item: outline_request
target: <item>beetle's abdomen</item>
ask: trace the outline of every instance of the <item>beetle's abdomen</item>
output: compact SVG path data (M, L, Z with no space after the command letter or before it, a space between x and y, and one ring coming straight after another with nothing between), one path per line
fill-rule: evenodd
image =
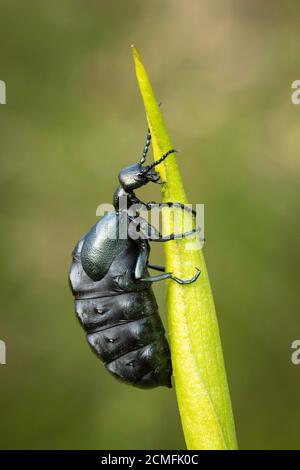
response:
M132 241L128 241L125 250L116 256L104 277L98 281L94 281L87 275L82 266L81 257L81 248L85 239L81 239L73 252L73 262L71 266L69 279L72 291L75 298L75 310L80 321L87 334L87 339L92 349L105 364L108 371L121 381L142 388L152 388L161 385L171 387L171 378L172 370L168 343L165 337L165 331L158 313L158 308L151 285L135 280L133 275L137 254L136 246Z
M79 300L75 301L76 314L86 331L89 344L98 357L105 363L107 369L117 378L124 382L143 388L149 388L161 385L170 386L171 367L169 347L165 337L165 331L158 313L156 301L152 289L122 294L116 296Z

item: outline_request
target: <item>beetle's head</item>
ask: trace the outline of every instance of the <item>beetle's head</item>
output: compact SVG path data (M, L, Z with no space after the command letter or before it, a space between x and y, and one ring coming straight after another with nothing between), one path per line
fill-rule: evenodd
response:
M121 170L119 174L119 180L122 187L127 191L131 191L141 187L145 185L150 182L157 183L160 177L158 173L154 170L152 165L144 166L140 163L136 163Z

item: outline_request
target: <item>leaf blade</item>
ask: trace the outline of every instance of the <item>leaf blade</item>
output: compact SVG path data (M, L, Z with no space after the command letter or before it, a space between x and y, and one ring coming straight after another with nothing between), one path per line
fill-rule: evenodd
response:
M195 236L188 239L175 240L165 243L166 267L178 277L189 278L194 274L196 266L201 269L201 275L196 283L186 286L181 286L172 281L168 282L168 319L172 360L178 404L186 443L189 449L236 449L237 445L232 411L214 302L202 249ZM138 82L142 96L151 133L155 160L171 148L172 144L145 68L135 47L132 48ZM175 156L171 156L157 167L161 177L167 183L162 190L163 201L169 201L187 203L187 199L181 179ZM164 230L172 228L172 224L166 222L165 212L163 211Z

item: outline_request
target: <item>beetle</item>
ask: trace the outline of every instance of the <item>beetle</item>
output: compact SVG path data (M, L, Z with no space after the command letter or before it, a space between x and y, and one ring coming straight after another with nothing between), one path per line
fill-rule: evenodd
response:
M140 161L121 170L119 174L119 185L113 196L114 211L108 213L103 217L79 240L73 252L69 278L70 287L74 296L76 314L87 335L87 340L91 348L104 363L107 370L122 382L146 389L161 386L171 387L172 370L169 346L165 336L165 331L158 310L157 304L151 284L166 279L170 279L180 284L188 285L196 281L201 273L198 269L192 278L185 280L178 278L161 266L149 264L150 241L165 242L193 234L199 230L194 228L188 232L164 236L144 219L139 216L139 212L132 213L131 208L137 204L143 204L148 211L155 207L178 207L196 215L192 208L180 203L158 203L154 202L144 203L138 199L134 191L150 182L162 184L155 167L177 150L172 149L165 153L160 159L149 165L144 165L151 140L151 134L148 128L146 141ZM162 272L154 276L149 276L148 267ZM126 227L124 238L119 235L121 227ZM127 205L125 209L121 207L122 199L126 199ZM132 236L135 228L137 235Z

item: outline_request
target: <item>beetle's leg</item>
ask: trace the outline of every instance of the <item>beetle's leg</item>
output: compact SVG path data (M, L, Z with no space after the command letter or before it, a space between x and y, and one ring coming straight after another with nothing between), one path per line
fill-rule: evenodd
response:
M147 263L147 267L150 267L148 268L156 270L158 271L165 272L165 267L163 266L154 265Z
M140 248L136 263L135 270L135 279L139 279L143 276L147 263L149 255L150 249L148 242L145 240L141 240L140 243Z
M145 203L144 203L145 207L146 205L147 210L150 210L155 207L162 207L160 208L167 207L171 208L173 207L177 207L182 209L193 214L195 217L197 212L190 207L189 206L182 203L176 202L163 202L161 203L153 201Z
M147 240L143 239L139 241L140 246L135 268L135 274L134 272L135 279L141 280L145 282L154 282L166 279L171 279L181 284L189 284L193 282L197 279L200 274L199 268L196 268L197 271L194 277L188 280L183 280L172 275L172 273L165 273L165 268L166 267L155 265L148 264L148 260L150 251L150 247ZM150 268L155 269L164 273L160 275L156 276L151 276L146 278L142 278L146 267ZM152 228L154 227L148 226Z
M147 222L146 220L141 217L134 218L130 217L129 233L130 238L135 239L142 240L146 240L156 242L165 242L176 239L180 239L191 235L197 233L201 231L201 227L197 227L189 231L184 232L176 234L174 233L164 236L154 227ZM133 235L130 235L131 230Z
M159 237L156 236L154 237L151 236L147 238L149 241L158 242L166 242L171 240L180 239L191 235L197 233L201 231L201 229L202 228L198 227L189 231L177 234L173 233L169 234L170 235L162 236L158 231Z
M150 276L145 278L141 278L140 281L147 282L157 282L163 280L170 279L182 285L187 285L192 283L196 281L200 275L200 271L197 267L196 269L196 273L192 278L185 280L184 280L172 275L170 272L155 276Z
M146 158L151 142L151 137L150 128L148 128L147 133L146 141L145 144L142 157L140 161L141 165L142 164L145 162Z

